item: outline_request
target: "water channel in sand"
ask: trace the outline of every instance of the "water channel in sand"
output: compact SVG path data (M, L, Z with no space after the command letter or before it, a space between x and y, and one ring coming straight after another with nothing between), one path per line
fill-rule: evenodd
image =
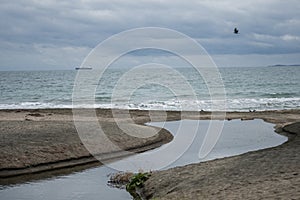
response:
M222 133L217 143L211 152L203 160L198 158L199 149L209 125L209 121L204 120L183 120L183 121L157 122L149 123L147 125L163 127L171 132L174 136L174 140L170 143L156 149L126 158L111 164L113 166L123 167L128 170L144 169L145 171L153 169L154 165L165 159L165 153L161 155L157 153L175 144L180 146L180 141L176 141L176 135L178 135L178 127L184 121L184 128L179 130L189 135L190 129L194 126L199 125L198 131L191 145L184 154L163 169L211 160L241 154L251 151L277 146L287 141L287 137L279 135L274 132L273 124L266 123L262 120L239 121L239 120L225 121ZM104 165L93 168L87 169L61 176L55 176L50 178L31 181L24 183L0 186L0 200L37 200L41 199L46 200L58 199L63 200L79 200L83 199L96 200L108 200L112 199L117 200L132 199L130 195L124 190L113 188L107 185L108 175L117 171ZM128 162L136 163L133 165L128 165ZM146 157L147 161L143 161Z

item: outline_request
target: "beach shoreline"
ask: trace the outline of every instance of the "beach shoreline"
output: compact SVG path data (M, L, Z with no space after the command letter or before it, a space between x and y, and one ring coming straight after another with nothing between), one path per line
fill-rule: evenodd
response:
M78 134L74 123L71 109L41 109L21 110L0 110L0 134L1 140L0 170L1 184L5 183L5 178L36 173L68 168L95 163L101 164L97 159L93 157L85 147ZM117 145L118 149L110 151L106 148L98 154L102 162L106 162L128 156L134 153L138 153L153 149L171 141L173 137L167 130L157 128L158 135L153 136L145 139L141 139L126 135L118 126L116 121L122 121L122 119L118 120L113 118L109 110L100 110L100 115L98 121L108 138ZM148 127L142 124L129 124L131 129L131 127L141 132L151 129L157 129L153 127ZM89 121L83 117L81 121Z
M300 168L300 159L299 155L300 145L300 122L295 122L276 130L281 134L288 136L289 140L283 144L275 147L250 152L240 155L204 162L186 165L187 166L177 167L161 171L155 171L139 190L139 194L145 199L239 199L298 199L300 195Z
M5 184L5 179L16 176L49 171L57 169L67 168L99 162L90 155L81 142L74 126L72 109L16 109L14 110L0 110L0 116L1 130L0 134L1 140L1 165L0 172L1 182ZM117 127L115 121L129 123L132 119L135 124L141 128L148 128L143 124L151 120L149 111L142 110L129 110L131 119L121 116L127 116L127 110L113 110L119 117L113 116L111 109L96 109L97 116L100 123L107 128L107 132L114 132L112 139L116 139L124 134ZM275 129L283 135L282 127L288 124L296 122L300 120L300 110L293 110L260 111L252 112L226 112L225 120L239 119L244 120L261 119L276 125ZM122 148L136 152L141 152L156 148L172 140L172 135L163 128L158 136L147 140L132 142L130 137L122 140ZM168 120L194 119L207 120L211 119L211 112L199 111L201 112L159 111L150 111L155 117L153 121ZM108 160L123 157L117 154L106 152ZM81 120L88 120L83 117ZM290 133L286 135L292 137ZM117 143L121 141L116 140Z

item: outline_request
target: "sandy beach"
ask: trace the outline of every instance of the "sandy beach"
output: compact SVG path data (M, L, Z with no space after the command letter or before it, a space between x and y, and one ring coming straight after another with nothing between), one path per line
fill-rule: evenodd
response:
M277 147L261 150L240 155L206 162L179 167L162 171L154 172L146 182L140 192L145 199L239 199L299 199L300 195L300 168L299 170L300 162L299 152L300 146L300 141L299 137L300 131L300 122L285 126L279 133L289 136L289 141Z
M5 110L0 111L0 135L1 139L0 172L0 177L5 178L13 176L69 167L91 163L97 161L86 149L80 139L73 121L72 113L72 109L59 109L57 110ZM171 141L173 136L167 130L161 130L157 135L145 139L141 139L127 135L118 127L109 110L99 110L99 122L110 140L116 144L123 150L134 152L141 152L158 147L165 143ZM124 156L118 152L104 151L100 152L108 160L118 158ZM129 124L129 128L133 128L144 133L146 129L154 129L143 125L135 124ZM85 121L84 117L82 120Z
M286 198L295 199L300 196L300 187L299 169L300 161L298 153L300 145L299 138L299 123L294 123L300 121L300 110L284 110L280 111L246 112L229 112L225 115L227 120L238 119L244 120L261 119L274 124L276 131L289 137L289 141L279 147L252 152L237 156L200 163L153 173L150 179L146 181L141 193L148 199L152 198L167 199L209 199L228 198L232 199L249 198ZM0 110L0 135L1 139L0 172L1 182L5 184L5 179L14 176L46 171L97 162L88 152L80 140L75 128L71 109L37 109L33 110ZM123 149L135 152L141 152L158 147L172 140L172 135L167 131L163 129L155 136L145 139L134 138L123 133L116 124L117 120L128 123L129 119L122 117L125 110L114 110L121 118L114 118L110 109L97 109L97 115L99 122L111 139ZM188 112L168 111L166 120L195 119L207 120L211 118L211 112ZM150 121L149 111L131 110L130 115L134 122L134 126L143 132L147 127L142 124ZM156 115L155 121L163 120L165 112L159 111L150 111ZM111 159L119 157L117 152L101 152ZM83 121L90 120L83 117Z

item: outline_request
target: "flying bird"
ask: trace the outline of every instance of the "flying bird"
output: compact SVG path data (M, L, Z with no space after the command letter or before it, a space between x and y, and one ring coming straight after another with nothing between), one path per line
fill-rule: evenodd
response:
M236 28L234 28L234 34L238 34L239 32L240 31Z

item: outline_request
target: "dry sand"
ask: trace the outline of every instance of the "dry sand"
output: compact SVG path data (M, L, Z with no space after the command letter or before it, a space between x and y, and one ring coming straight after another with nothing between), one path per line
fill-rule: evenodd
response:
M156 172L146 182L142 192L146 198L171 199L239 199L244 198L259 199L264 198L277 199L297 199L300 195L300 189L299 168L300 164L299 151L299 124L287 125L300 121L300 110L285 110L281 111L247 112L230 112L226 114L226 120L236 119L249 120L257 118L276 124L276 130L289 136L289 141L281 146L227 158ZM71 109L42 109L38 110L0 110L0 146L1 150L0 159L0 176L2 181L7 177L61 168L67 168L95 161L80 141L74 125ZM108 137L122 148L136 152L140 152L157 147L173 139L170 133L162 129L158 135L145 139L139 139L126 135L118 127L115 122L131 123L124 110L113 110L118 113L118 118L113 118L111 109L97 109L97 116L100 124L106 131ZM167 120L194 119L211 119L211 112L167 112ZM130 124L142 132L148 129L142 124L150 121L149 111L138 111L134 110L129 112L135 124ZM166 113L161 111L151 111L152 120L159 121L164 119ZM120 155L109 152L103 152L109 159ZM89 118L81 117L81 121L89 121Z

